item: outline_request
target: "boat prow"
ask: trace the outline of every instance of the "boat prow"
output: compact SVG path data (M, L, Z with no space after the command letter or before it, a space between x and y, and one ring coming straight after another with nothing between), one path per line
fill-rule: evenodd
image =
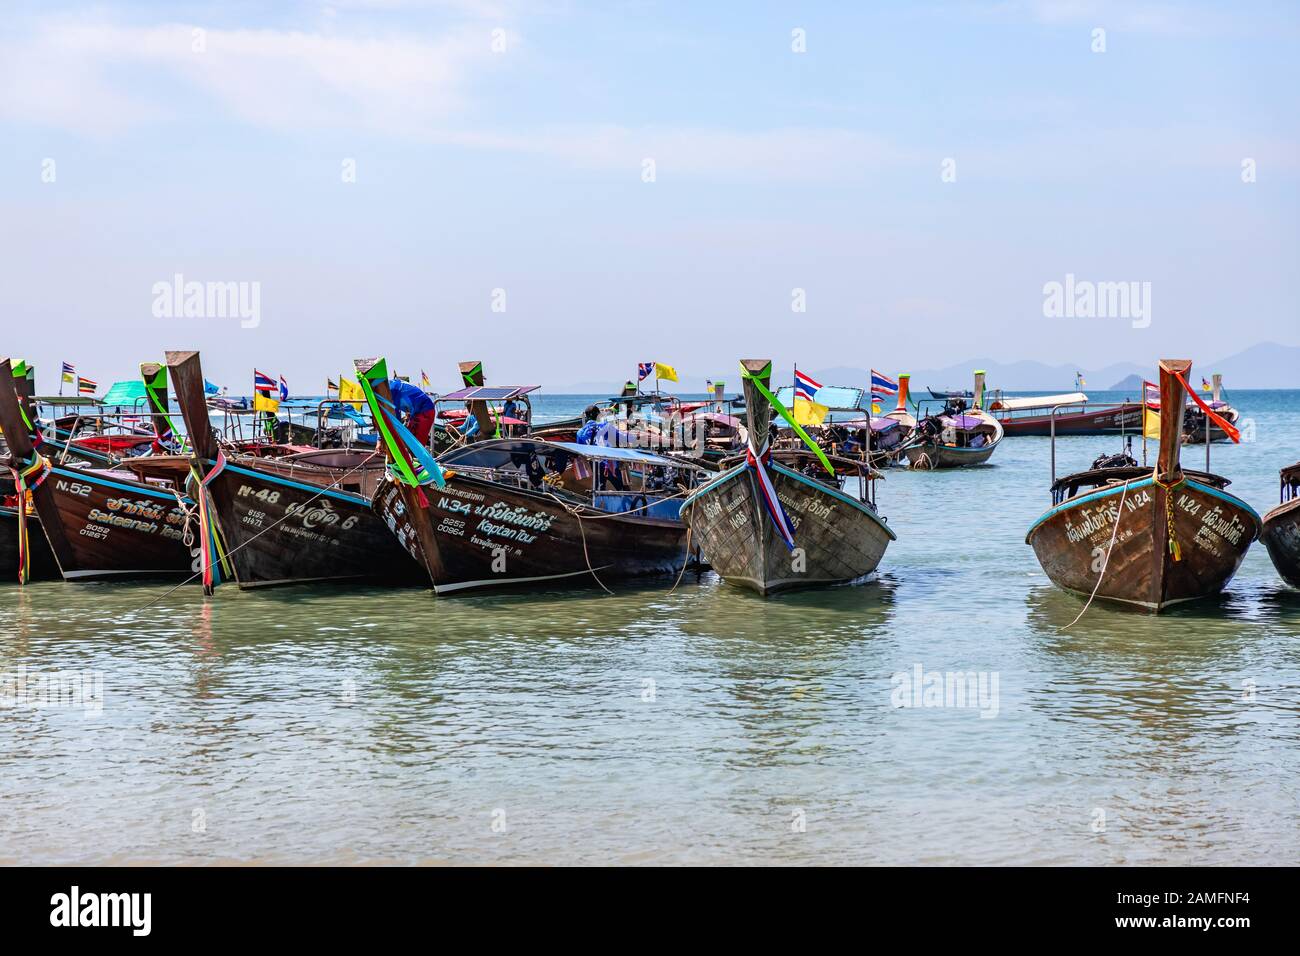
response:
M1236 572L1252 542L1262 534L1261 518L1246 502L1224 490L1230 482L1216 475L1183 471L1179 461L1185 381L1191 362L1167 359L1160 364L1162 409L1178 409L1162 416L1159 459L1154 468L1128 466L1090 470L1061 479L1052 485L1053 506L1032 525L1025 536L1050 581L1067 591L1156 611L1221 592Z

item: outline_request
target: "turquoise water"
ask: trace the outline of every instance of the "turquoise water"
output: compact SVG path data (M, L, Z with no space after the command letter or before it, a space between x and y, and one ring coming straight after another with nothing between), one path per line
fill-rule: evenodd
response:
M102 681L101 705L0 709L0 862L366 862L1236 863L1295 862L1300 848L1300 593L1286 588L1257 544L1223 597L1152 617L1098 604L1068 630L1082 603L1047 584L1023 535L1049 503L1049 440L1008 438L985 468L926 474L892 468L879 490L880 507L897 533L874 584L760 600L703 575L627 588L437 599L427 592L302 587L247 594L227 587L207 601L193 588L159 599L163 588L133 584L0 585L0 674L85 673ZM1300 459L1300 393L1234 391L1229 397L1253 426L1252 442L1213 446L1212 464L1261 514L1277 501L1277 469ZM920 666L924 675L971 671L985 678L984 706L897 706L898 675ZM1115 438L1059 439L1061 473L1119 447ZM580 412L585 395L541 398L538 419ZM1203 448L1186 450L1188 465L1203 467Z

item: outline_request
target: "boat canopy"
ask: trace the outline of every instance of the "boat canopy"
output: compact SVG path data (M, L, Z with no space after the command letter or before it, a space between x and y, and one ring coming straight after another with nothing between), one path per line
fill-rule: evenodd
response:
M691 463L625 447L584 445L571 442L553 442L534 439L502 439L471 444L447 453L439 459L441 464L453 468L458 465L466 467L500 468L533 454L544 455L560 453L592 460L606 460L690 470L703 470Z
M843 386L823 386L814 393L814 402L826 407L831 411L870 411L865 391L859 388ZM786 386L777 390L776 399L787 408L791 408L794 400L794 386Z
M1080 392L1043 396L1035 396L999 399L991 404L990 408L995 411L1019 411L1029 409L1050 409L1059 405L1072 405L1085 403L1089 400L1087 394Z
M55 396L35 396L32 401L38 405L49 406L55 406L67 408L88 407L97 407L103 404L100 399L88 397L74 397L53 395Z
M439 401L505 401L521 397L539 389L538 385L519 385L515 386L470 386L437 397Z

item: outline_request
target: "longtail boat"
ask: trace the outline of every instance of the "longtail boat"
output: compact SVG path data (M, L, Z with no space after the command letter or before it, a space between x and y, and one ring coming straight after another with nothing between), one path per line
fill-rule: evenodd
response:
M34 412L21 401L9 359L0 360L0 420L9 450L9 464L16 474L18 495L29 491L43 531L65 580L188 575L195 569L198 554L191 522L194 507L179 485L169 480L165 472L141 481L141 473L90 468L73 468L53 463L35 447ZM20 512L21 532L30 541L31 531Z
M418 568L371 509L371 500L385 469L381 454L365 449L313 449L277 458L228 452L219 445L209 420L199 354L191 351L167 352L167 364L188 437L193 466L210 502L216 529L205 523L205 588L212 589L224 558L241 589L309 582L366 579L395 583L412 583L420 579Z
M502 588L528 588L566 582L601 582L640 575L680 572L688 558L686 529L680 518L681 492L676 485L698 471L678 461L625 448L592 446L525 438L488 439L458 448L435 462L400 422L389 397L386 362L376 359L356 361L357 372L393 468L375 496L373 507L408 552L424 567L437 595L447 595Z
M939 401L946 401L954 399L970 399L974 397L972 391L968 390L936 390L932 388L927 388L932 399Z
M1176 604L1219 593L1235 573L1251 543L1261 534L1261 519L1249 505L1225 490L1229 480L1213 474L1185 471L1180 464L1181 436L1190 361L1165 359L1160 362L1160 446L1156 467L1098 468L1053 482L1053 506L1032 525L1026 536L1047 576L1059 587L1074 593L1137 606L1156 612Z
M1089 404L1088 396L1081 392L1054 395L1017 397L1006 397L996 393L989 403L989 411L1000 423L1006 436L1049 436L1054 433L1058 435L1108 435L1140 432L1142 423L1142 404L1138 402Z
M1280 504L1268 512L1263 518L1262 538L1277 571L1292 587L1300 588L1300 462L1280 470Z
M976 370L971 408L967 407L964 399L949 399L941 413L927 416L919 421L903 449L911 467L926 470L977 465L987 462L1004 436L1002 423L982 408L985 372Z
M803 438L829 479L819 480L778 460L770 446L773 407L799 432L793 418L770 392L771 360L751 359L741 361L746 408L748 448L745 461L726 470L687 498L681 511L704 557L726 582L766 595L793 589L859 582L875 571L889 542L897 537L876 510L871 491L878 473L868 470L861 478L862 498L842 491L824 454L806 434Z
M1184 439L1187 443L1202 444L1206 442L1207 432L1210 442L1226 441L1230 437L1228 433L1195 404L1187 410L1184 428ZM1222 375L1215 372L1212 377L1211 398L1208 405L1220 418L1235 426L1240 418L1238 410L1222 399Z

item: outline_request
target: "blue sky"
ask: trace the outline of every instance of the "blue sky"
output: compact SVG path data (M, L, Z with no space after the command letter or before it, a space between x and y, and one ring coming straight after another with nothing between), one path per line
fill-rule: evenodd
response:
M664 360L693 375L734 378L736 358L762 354L806 366L935 367L981 355L1093 366L1179 354L1210 361L1266 339L1300 345L1295 276L1300 254L1300 7L1292 3L1178 4L1076 0L980 3L738 4L347 0L333 3L18 3L0 26L0 304L6 317L3 350L37 361L44 390L65 358L102 381L125 377L166 348L202 348L210 377L243 391L254 364L306 391L359 355L386 354L403 373L422 368L447 385L459 359L485 359L490 380L552 384L622 378L641 360ZM1044 318L1042 286L1070 273L1087 280L1151 282L1152 324L1144 329L1118 318ZM233 318L155 318L152 287L179 272L189 280L260 283L260 325L244 329ZM790 310L794 288L806 290L807 312ZM505 289L506 312L492 312L493 289ZM792 30L805 30L806 53L792 51ZM1245 158L1255 160L1256 182L1241 182ZM957 180L944 183L940 164L951 158ZM356 182L343 182L342 164L355 160ZM1093 52L1095 28L1105 29L1105 52ZM655 160L655 182L643 182L644 159Z

